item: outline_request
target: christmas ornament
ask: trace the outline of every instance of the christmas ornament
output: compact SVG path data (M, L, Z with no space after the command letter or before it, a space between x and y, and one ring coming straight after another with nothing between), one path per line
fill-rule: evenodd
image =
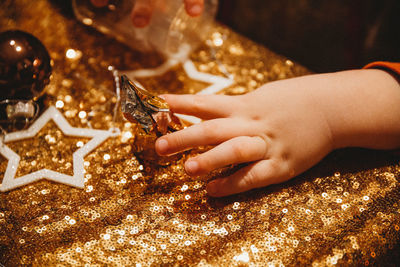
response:
M4 156L8 161L7 168L4 175L0 191L5 192L21 186L29 184L42 179L46 179L72 186L80 188L84 187L84 157L111 136L118 136L120 132L113 128L107 131L102 130L79 128L72 127L59 111L53 106L51 106L26 130L10 133L0 136L0 154ZM6 145L6 143L34 137L50 120L53 120L65 135L77 137L93 137L90 141L73 153L73 176L68 175L47 169L43 169L17 178L15 176L19 165L20 157Z
M28 100L36 98L42 94L45 86L48 84L52 69L50 57L45 47L37 38L30 34L22 31L15 30L11 31L6 31L0 34L0 93L0 100L9 99L21 99Z
M46 49L38 39L30 34L22 31L15 30L13 31L6 31L0 34L0 110L0 127L7 131L12 130L25 128L28 124L36 118L39 111L39 104L35 101L43 94L45 86L48 84L52 70L50 57Z
M156 140L160 135L179 130L184 128L184 126L180 120L170 112L169 106L163 99L152 94L145 89L143 87L140 83L136 83L128 79L126 75L122 75L121 78L122 85L121 92L121 109L124 116L128 121L138 123L143 130L137 133L133 143L134 153L137 158L144 162L151 162L156 165L167 166L183 157L181 153L176 154L171 157L163 157L158 155L155 151L155 144ZM116 84L117 88L118 93L118 84Z
M132 122L137 121L141 126L143 130L147 133L155 129L157 133L164 134L168 131L175 131L183 128L179 120L170 112L169 107L165 100L152 94L143 88L141 88L128 79L126 75L121 76L122 86L122 97L121 105L123 114L126 119Z

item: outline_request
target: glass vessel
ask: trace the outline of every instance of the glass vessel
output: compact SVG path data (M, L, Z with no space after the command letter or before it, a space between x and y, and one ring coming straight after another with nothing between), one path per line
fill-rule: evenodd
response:
M111 36L124 43L136 50L145 51L156 51L168 58L173 58L181 60L187 57L190 52L206 39L209 34L216 12L218 0L204 0L204 7L202 15L196 17L192 17L187 14L184 7L183 0L154 0L154 8L150 23L145 28L137 28L132 25L131 12L136 0L110 0L107 6L99 8L94 6L90 0L72 0L75 16L84 24L89 25L106 34Z

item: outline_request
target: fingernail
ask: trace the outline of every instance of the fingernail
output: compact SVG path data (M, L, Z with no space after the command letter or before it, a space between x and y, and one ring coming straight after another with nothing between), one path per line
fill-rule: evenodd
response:
M197 161L193 160L189 160L187 161L186 161L185 165L185 169L188 174L193 174L197 172L199 166L198 165Z
M192 5L189 9L190 13L190 14L194 16L199 15L201 14L202 10L202 6L197 4Z
M99 8L104 7L108 4L108 0L93 0L91 1L94 6Z
M207 184L206 189L207 193L210 195L215 195L217 192L217 187L216 182L211 182Z
M168 144L167 140L163 139L160 139L156 141L156 145L157 151L158 152L162 154L166 153L168 149Z
M146 16L138 15L140 16L134 16L132 20L134 25L134 26L139 27L144 27L148 24L149 18Z

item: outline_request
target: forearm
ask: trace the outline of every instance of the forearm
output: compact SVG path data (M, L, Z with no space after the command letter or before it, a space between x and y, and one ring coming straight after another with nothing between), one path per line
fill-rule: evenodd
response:
M334 148L351 147L362 147L378 149L392 149L400 147L400 84L393 76L382 70L371 69L369 70L356 70L310 76L306 78L311 87L320 88L313 90L316 96L315 99L326 99L326 101L316 103L323 112L330 128Z

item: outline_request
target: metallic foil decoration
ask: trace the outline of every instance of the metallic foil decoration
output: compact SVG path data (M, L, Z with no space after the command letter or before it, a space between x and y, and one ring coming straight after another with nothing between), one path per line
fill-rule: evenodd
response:
M178 118L177 118L170 113L169 107L165 100L157 96L153 95L145 89L138 86L133 82L125 75L121 75L122 88L121 99L121 107L124 117L129 121L134 122L138 122L143 130L147 133L153 130L155 130L162 134L164 134L169 131L173 131L182 129L182 126Z

